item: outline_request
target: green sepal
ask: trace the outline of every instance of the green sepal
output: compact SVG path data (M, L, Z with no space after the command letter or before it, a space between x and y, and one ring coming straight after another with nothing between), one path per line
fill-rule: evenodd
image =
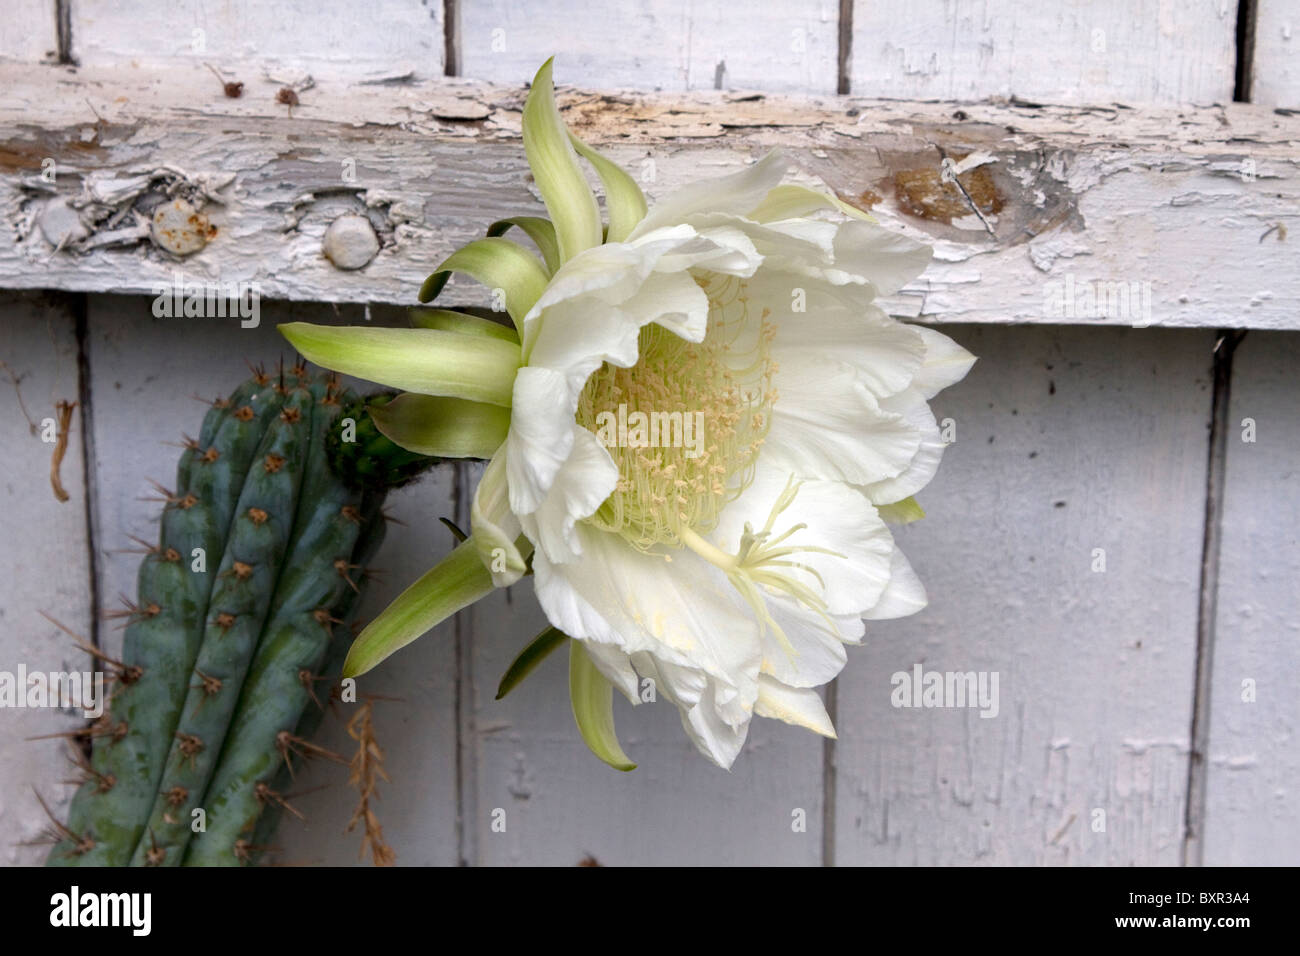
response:
M575 721L586 744L597 757L613 768L624 772L634 770L636 766L621 748L616 735L613 714L613 687L596 666L580 641L572 640L570 646L570 696Z
M593 166L601 181L604 188L609 223L605 233L606 242L622 242L645 216L648 208L643 192L632 177L622 168L570 133L570 141L576 151Z
M914 497L909 497L896 502L877 506L877 510L881 518L888 523L898 525L904 525L924 518L926 514Z
M469 276L490 289L501 289L505 298L504 306L518 330L522 330L524 318L545 289L550 278L546 270L536 257L521 245L501 237L488 237L470 242L453 253L426 279L418 293L420 303L428 303L437 297L452 274L458 272Z
M501 700L530 674L536 667L569 637L555 627L548 627L526 645L510 664L500 681L495 699Z
M515 378L521 359L519 346L497 339L429 329L411 329L326 326L295 322L278 325L278 329L304 357L322 367L410 392L466 399L509 407Z
M564 122L556 105L552 75L553 57L540 68L534 79L524 107L522 120L524 147L533 176L555 229L562 264L587 249L602 244L602 230L598 205L579 165Z
M349 649L343 668L343 677L356 677L370 670L396 651L417 639L454 614L494 590L491 576L483 564L471 539L460 544L445 558L406 589L360 633Z
M553 224L545 218L526 216L515 216L496 221L489 226L486 235L490 237L501 237L513 226L520 228L537 246L542 255L548 272L552 274L560 267L560 257L558 241Z
M384 403L371 405L369 409L370 415L379 431L393 442L409 451L436 457L489 459L506 439L510 423L510 410L497 405L406 392Z
M482 335L518 344L519 338L517 331L511 326L480 316L452 310L428 308L412 308L410 312L410 320L413 327L475 335Z

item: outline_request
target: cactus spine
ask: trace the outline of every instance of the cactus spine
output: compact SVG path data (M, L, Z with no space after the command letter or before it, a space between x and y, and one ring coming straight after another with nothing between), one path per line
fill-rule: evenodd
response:
M234 865L253 862L284 802L282 790L296 763L319 750L306 743L330 690L320 677L347 647L347 619L363 587L362 569L382 539L385 522L380 512L386 491L427 467L433 460L412 455L378 435L356 396L298 366L273 378L260 373L208 412L198 439L181 456L175 493L167 493L158 547L143 559L138 577L138 599L124 636L122 676L107 715L93 729L92 773L73 799L66 829L74 836L57 843L47 861L51 865ZM357 460L389 456L394 464L379 481L357 482ZM358 441L339 443L340 424L351 418Z

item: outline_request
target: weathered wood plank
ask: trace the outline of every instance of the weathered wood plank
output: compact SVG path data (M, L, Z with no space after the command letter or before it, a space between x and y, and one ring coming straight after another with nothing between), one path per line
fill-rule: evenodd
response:
M246 84L244 95L272 102L279 86L315 72L361 80L414 74L434 76L443 73L443 4L404 0L371 0L361 4L344 0L294 0L269 4L246 0L207 4L193 0L136 0L128 5L112 0L79 0L71 5L73 56L81 64L114 66L122 63L183 65L206 61ZM213 88L220 94L222 86L209 74Z
M1094 0L1088 3L1047 3L1026 5L1008 0L961 0L913 5L903 16L896 6L858 0L854 3L851 89L855 94L906 99L976 100L991 96L1077 104L1221 103L1231 101L1234 87L1236 3L1195 0Z
M1300 10L1290 0L1258 0L1253 67L1252 102L1267 106L1300 109Z
M120 593L133 596L139 556L112 550L131 546L127 534L154 539L160 504L140 499L154 495L147 478L172 486L182 433L196 434L206 408L191 396L209 399L228 393L248 375L247 361L273 366L282 358L292 362L293 351L274 330L283 321L362 322L362 310L273 303L261 303L261 324L255 329L241 329L238 318L155 319L148 297L94 296L89 315L91 375L93 392L102 594L111 608ZM455 863L455 767L454 668L450 642L434 635L358 683L358 692L397 698L376 702L374 722L393 784L381 787L382 801L376 808L402 863ZM356 801L344 768L323 761L301 773L293 802L308 818L306 825L286 814L276 839L286 861L344 864L356 861L360 834L343 835ZM391 496L390 511L407 525L393 525L374 564L386 572L372 584L362 611L372 616L441 556L430 539L429 514L448 513L450 477L441 472ZM347 755L356 749L344 730L350 705L339 705L337 717L327 718L317 739L325 746ZM120 645L120 631L105 627L110 649Z
M480 864L575 865L589 855L606 865L814 865L822 859L822 748L820 739L776 721L755 719L742 755L728 774L707 761L688 740L675 707L663 699L633 707L616 694L615 717L621 743L639 768L626 774L609 768L590 753L575 727L568 692L568 648L560 648L503 701L494 701L497 683L516 653L546 625L528 583L486 598L469 611L473 628L473 725L477 788L473 820ZM505 831L493 830L494 813L503 812Z
M1300 326L1300 282L1287 237L1300 228L1300 118L1245 104L1211 109L1110 111L830 99L809 101L705 94L619 97L574 93L564 97L573 126L637 173L657 197L686 181L737 170L771 148L783 148L803 173L936 246L936 262L890 308L940 321L1243 326L1280 329ZM455 81L389 87L320 84L293 113L258 100L226 100L204 83L205 69L195 64L185 71L83 70L51 85L51 67L0 67L11 94L0 108L0 286L148 292L181 278L257 282L265 296L307 300L412 302L417 281L448 253L501 215L542 210L529 191L518 129L522 91ZM203 250L178 261L134 226L136 212L173 195L188 196L209 217L216 232ZM344 211L369 215L383 246L359 272L336 269L321 253L325 227ZM52 202L77 204L90 235L56 251L40 225ZM967 196L941 181L944 158L968 158L961 180ZM46 157L56 162L57 184L44 183L37 175ZM158 172L151 187L129 174Z
M798 93L834 93L837 80L838 0L810 0L749 5L739 17L736 6L717 0L654 0L633 5L610 4L599 0L537 0L524 5L503 0L462 0L460 42L462 65L459 75L506 84L528 81L541 63L558 52L556 70L569 82L597 87L647 90L744 89Z
M838 687L836 860L849 864L1177 864L1181 852L1194 669L1212 337L1208 332L962 328L950 332L981 359L965 381L933 402L938 419L951 418L957 435L933 484L918 496L929 517L896 534L930 592L930 606L915 617L870 626L865 648L853 651ZM999 674L998 716L985 720L978 709L908 709L892 706L892 674L925 670ZM1105 812L1105 832L1093 831L1097 810Z
M73 317L66 302L43 294L7 293L0 295L0 320L4 329L0 351L0 388L4 392L0 439L6 454L0 457L0 562L0 669L15 679L21 666L31 673L86 671L93 665L41 612L47 613L88 640L92 613L80 409L72 417L67 449L60 473L68 501L56 501L49 478L54 445L41 440L44 419L57 420L56 401L78 402L78 358ZM68 731L83 725L81 712L3 707L0 720L0 859L7 865L40 863L49 845L23 845L39 840L50 824L33 794L33 787L61 818L73 790L62 782L77 776L61 739L33 741L26 738ZM18 378L21 401L11 378Z
M1296 607L1300 577L1300 499L1296 494L1300 440L1300 342L1295 335L1251 334L1238 346L1233 367L1213 663L1203 860L1208 865L1294 865L1300 858L1300 802L1300 754L1295 743L1300 732L1300 703L1294 690L1300 685L1300 608Z

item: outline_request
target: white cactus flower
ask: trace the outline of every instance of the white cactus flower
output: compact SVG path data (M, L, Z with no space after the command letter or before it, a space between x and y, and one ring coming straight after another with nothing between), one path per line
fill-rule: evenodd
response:
M358 673L494 586L513 585L531 565L538 599L550 623L572 641L571 680L578 723L595 751L615 766L631 767L612 734L610 685L636 704L644 677L680 710L684 727L701 752L725 769L736 759L755 714L835 735L816 688L835 678L868 621L912 614L927 603L924 591L884 520L920 512L910 498L933 478L945 446L927 401L965 375L975 358L943 334L893 320L874 303L922 273L930 249L881 227L833 197L781 182L786 165L773 153L739 174L685 187L649 209L630 177L567 133L555 104L548 62L535 80L524 115L525 146L551 219L511 219L535 240L545 262L499 236L470 244L441 266L421 295L435 295L449 271L463 271L504 292L518 338L439 312L417 330L282 328L306 356L321 364L411 390L375 419L394 440L420 451L491 456L476 493L471 539L406 593L359 638L348 667ZM604 185L609 222L604 242L598 206L577 163L578 154L592 162Z

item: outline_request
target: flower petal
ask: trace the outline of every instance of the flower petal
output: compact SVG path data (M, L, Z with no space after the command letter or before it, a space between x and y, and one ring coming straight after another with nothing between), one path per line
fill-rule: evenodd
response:
M558 242L553 224L545 218L528 216L515 216L496 221L489 226L486 233L487 237L501 237L512 227L519 227L534 243L543 257L547 272L553 274L559 267L561 263Z
M928 484L937 472L946 444L942 439L932 411L920 392L909 389L899 394L880 401L882 409L902 415L921 434L918 449L908 466L898 475L865 485L862 489L874 504L893 503L914 495Z
M779 151L772 151L755 164L738 173L690 184L657 202L630 236L634 239L652 230L677 224L696 213L721 212L741 215L759 204L772 188L776 186L785 174L787 163Z
M868 620L881 620L901 618L918 612L928 604L928 598L923 584L900 549L895 549L891 557L891 572L889 582L876 604L864 613L863 617Z
M521 522L510 508L507 484L507 449L501 447L490 461L477 486L471 508L471 537L481 561L490 574L495 587L507 587L518 581L527 570L527 561L517 544L522 533Z
M470 242L453 253L426 279L418 294L419 302L431 302L441 291L452 273L459 272L468 275L491 289L500 289L504 295L506 312L510 315L517 329L522 331L524 318L547 287L549 276L543 266L530 252L512 241L497 237L489 237Z
M942 390L962 380L970 370L976 360L975 356L944 334L924 326L909 326L921 335L925 345L925 357L911 384L928 400L933 398Z
M522 515L522 525L530 540L554 563L572 562L581 555L581 544L575 533L576 522L593 514L615 489L620 471L611 456L593 433L574 423L572 450L562 465L540 506L533 512Z
M833 739L837 737L830 718L820 697L814 690L803 688L791 688L765 675L760 678L758 697L753 711L759 716L781 720L792 725L799 726Z
M570 133L570 142L578 153L592 165L600 179L604 188L609 221L606 238L606 242L623 242L647 213L647 203L641 190L630 174Z
M570 691L572 708L576 723L584 740L595 755L610 766L621 771L632 771L636 766L621 748L615 732L612 703L612 686L592 661L582 642L570 640Z

